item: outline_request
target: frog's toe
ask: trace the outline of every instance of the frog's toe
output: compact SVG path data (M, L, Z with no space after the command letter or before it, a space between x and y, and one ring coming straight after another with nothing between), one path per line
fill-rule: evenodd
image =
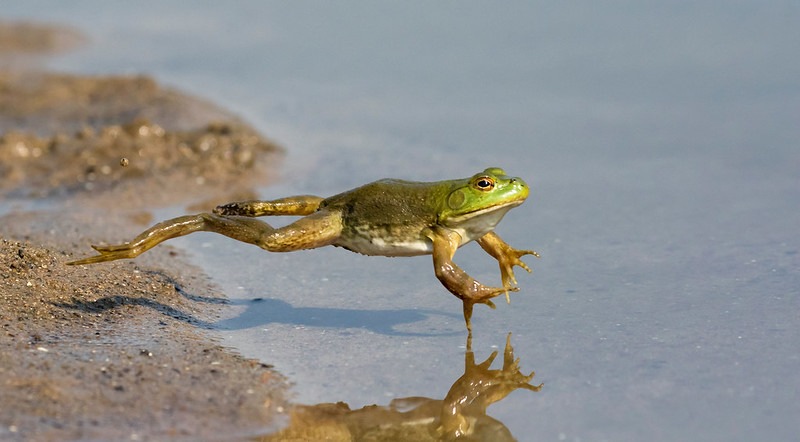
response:
M474 303L478 303L485 304L491 308L495 309L495 304L490 300L505 293L509 290L513 291L518 289L510 287L509 288L503 287L485 287L486 291L480 295L471 297L470 301Z
M519 250L515 252L516 257L512 261L512 266L515 265L519 266L529 272L533 271L521 260L521 257L527 255L531 255L537 258L541 258L540 254L535 251L531 250Z
M518 256L531 255L537 258L541 258L540 254L537 252L533 250L523 250L518 252L521 254Z
M517 281L517 277L515 276L513 271L509 271L503 279L503 287L515 287L519 285Z
M501 272L501 279L504 287L511 287L519 285L514 272L510 267L505 271Z
M93 264L118 259L113 252L108 253L103 251L101 254L69 262L66 263L66 265L72 265L70 266L80 265Z

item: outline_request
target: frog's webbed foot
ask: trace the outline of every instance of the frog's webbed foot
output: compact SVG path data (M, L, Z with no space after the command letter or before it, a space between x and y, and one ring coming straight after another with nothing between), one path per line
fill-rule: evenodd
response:
M503 255L498 260L501 273L501 280L503 285L506 289L505 294L507 303L510 303L509 291L518 291L517 287L518 283L514 274L513 268L515 265L521 267L529 273L533 273L530 267L519 258L525 255L532 255L540 259L540 255L536 252L532 250L521 250L509 248L508 253Z
M505 293L507 302L511 303L507 291L517 291L512 289L518 284L513 271L513 266L518 266L530 273L533 271L520 258L526 255L532 255L537 258L541 257L538 253L532 250L522 250L516 249L507 244L497 235L493 232L490 232L477 240L478 244L488 253L498 261L501 273L501 280L503 285L507 290Z
M137 247L136 245L129 242L117 245L92 245L91 247L100 254L93 256L78 260L68 262L67 265L79 265L96 263L109 261L128 258L133 258L144 252L144 250L141 246Z

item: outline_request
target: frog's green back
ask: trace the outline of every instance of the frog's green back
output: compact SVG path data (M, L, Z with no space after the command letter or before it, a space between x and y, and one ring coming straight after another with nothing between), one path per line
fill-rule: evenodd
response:
M392 179L383 179L325 199L319 207L341 213L344 226L368 226L378 229L398 225L411 225L415 226L435 224L443 200L452 188L444 182L426 183Z

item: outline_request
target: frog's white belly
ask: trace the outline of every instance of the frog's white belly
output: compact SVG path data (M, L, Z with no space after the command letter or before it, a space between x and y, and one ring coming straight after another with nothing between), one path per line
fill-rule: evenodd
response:
M362 236L358 236L349 240L346 244L342 244L342 246L352 251L366 255L389 256L414 256L428 254L432 253L433 247L432 242L426 238L398 241L397 240L389 241L379 238L373 238Z
M362 234L350 238L345 242L337 243L336 245L361 254L376 256L414 256L427 254L431 254L433 250L433 242L428 238L423 236L401 240L395 239L388 239ZM449 229L459 234L461 239L459 247L469 242L479 238L491 231L494 225L477 228L464 228L458 227Z

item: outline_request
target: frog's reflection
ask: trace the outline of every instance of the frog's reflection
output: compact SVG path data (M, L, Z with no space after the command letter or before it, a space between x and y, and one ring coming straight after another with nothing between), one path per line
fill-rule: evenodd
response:
M543 385L531 385L535 372L525 375L520 370L520 359L515 359L510 332L506 339L502 369L490 369L498 353L497 349L483 362L476 364L474 353L471 348L471 340L467 341L464 374L454 382L443 400L421 397L395 399L387 406L367 406L353 411L344 403L294 407L290 413L291 419L288 427L279 433L261 439L266 441L307 440L359 440L382 441L411 440L421 441L434 440L490 440L494 441L515 440L504 424L486 415L488 406L501 400L517 389L539 391Z

